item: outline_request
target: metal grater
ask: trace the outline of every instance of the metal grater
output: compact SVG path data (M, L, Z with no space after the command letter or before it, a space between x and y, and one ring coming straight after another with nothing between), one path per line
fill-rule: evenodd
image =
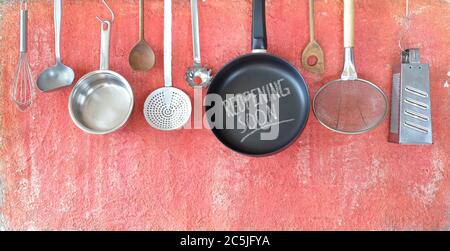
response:
M407 49L402 52L402 64L394 67L392 95L391 118L389 141L400 144L432 144L432 132L431 109L430 93L429 64L420 64L420 54L419 49Z

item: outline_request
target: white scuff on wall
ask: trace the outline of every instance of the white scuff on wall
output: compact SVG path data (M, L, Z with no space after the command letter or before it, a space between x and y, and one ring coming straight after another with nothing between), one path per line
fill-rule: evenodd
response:
M4 203L4 198L5 184L2 178L0 176L0 209ZM0 211L0 231L7 231L9 228L6 220L2 213Z
M0 231L8 231L9 229L7 222L2 213L0 213Z
M443 84L444 89L445 88L449 88L450 87L449 82L447 79ZM450 79L450 70L447 74L447 78L448 76Z
M0 209L3 206L4 202L4 196L5 192L4 194L5 186L6 186L5 183L1 177L0 178Z

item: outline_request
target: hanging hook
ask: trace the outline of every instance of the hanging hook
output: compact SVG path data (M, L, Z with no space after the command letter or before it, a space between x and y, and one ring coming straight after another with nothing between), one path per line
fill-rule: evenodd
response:
M403 30L401 33L400 38L398 42L398 45L401 51L404 51L404 47L403 47L402 43L405 37L406 36L410 29L410 22L411 20L409 8L409 0L406 0L405 9L405 16L402 21Z
M20 2L20 6L21 10L28 10L28 4L27 0L21 0Z
M405 15L408 20L409 17L409 0L406 0L406 14Z
M106 1L107 0L102 0L102 2L111 14L111 20L109 20L103 19L98 16L95 17L99 20L99 21L103 23L108 22L113 23L115 19L115 17L114 13Z

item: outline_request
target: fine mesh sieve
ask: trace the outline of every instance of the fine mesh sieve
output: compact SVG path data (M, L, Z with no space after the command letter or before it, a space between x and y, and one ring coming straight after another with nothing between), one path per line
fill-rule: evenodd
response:
M179 89L172 87L172 78L171 74L172 60L172 0L165 0L164 3L164 80L165 82L164 87L158 89L152 92L147 98L144 107L144 116L149 124L156 129L163 130L173 130L181 128L189 119L191 114L192 108L190 99L188 95Z
M313 100L313 110L316 117L322 125L336 132L347 134L357 134L366 132L378 126L385 119L388 109L387 98L381 89L377 86L369 81L358 78L354 61L354 0L344 0L344 35L345 57L344 68L341 79L335 80L328 83L319 90Z
M347 134L356 134L365 132L378 126L383 120L386 115L387 108L386 103L386 98L381 89L369 82L361 79L355 80L337 80L329 83L320 90L314 99L314 113L321 123L328 128L335 131Z

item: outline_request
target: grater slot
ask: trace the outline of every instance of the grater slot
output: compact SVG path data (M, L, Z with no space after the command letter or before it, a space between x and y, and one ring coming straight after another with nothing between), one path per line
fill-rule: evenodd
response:
M405 103L409 104L422 109L428 109L428 105L422 102L409 98L406 98L404 99Z
M405 121L404 124L405 126L409 128L417 131L423 133L428 134L429 131L428 128L422 126L415 123L409 121Z
M419 96L423 98L428 98L428 93L419 89L415 88L411 86L406 86L405 88L405 92L406 91L415 95Z
M414 118L425 122L429 121L429 117L425 115L409 110L405 110L404 113L409 116Z

